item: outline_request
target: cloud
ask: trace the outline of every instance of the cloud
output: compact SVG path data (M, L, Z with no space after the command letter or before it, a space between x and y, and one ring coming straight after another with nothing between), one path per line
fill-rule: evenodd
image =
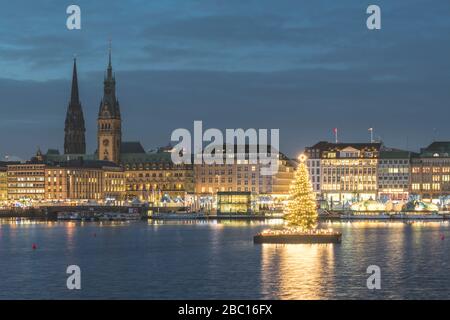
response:
M415 0L405 2L379 1L382 11L382 31L371 32L365 26L367 3L325 1L319 2L290 0L208 1L78 1L83 13L82 32L70 32L65 29L65 5L55 6L53 1L41 1L26 6L21 0L6 4L0 12L0 94L2 98L0 126L0 152L28 157L39 144L42 148L62 146L64 118L69 97L72 55L77 53L81 95L86 121L89 151L95 150L96 117L101 96L108 38L113 38L113 62L124 119L124 139L142 141L147 148L167 143L172 129L191 126L194 120L204 120L207 127L230 128L242 127L280 128L283 151L292 154L320 139L332 139L331 128L339 127L344 140L367 140L367 128L371 127L391 145L396 146L417 148L429 142L434 127L444 140L450 137L445 119L449 116L448 105L450 98L450 47L449 20L445 13L450 10L449 1L437 0L431 6L427 1Z
M235 72L190 70L176 71L123 71L117 73L118 96L122 108L124 140L140 140L148 148L168 143L172 130L179 128L192 129L193 120L203 120L205 128L280 128L282 150L289 154L297 154L303 147L321 139L331 139L331 128L339 126L342 139L361 141L367 140L367 127L374 127L377 134L385 138L387 144L404 148L407 136L411 147L417 148L429 142L427 137L431 135L430 123L441 134L448 134L446 119L450 116L447 105L450 95L448 90L431 82L423 83L421 79L396 79L388 81L372 80L362 71L311 69L271 72ZM2 124L18 121L15 129L12 125L2 126L3 133L0 142L3 152L24 156L38 145L44 148L62 146L64 121L70 86L69 81L28 82L1 80L0 85L3 103L12 109L3 120ZM102 73L95 72L84 75L80 81L81 97L86 120L88 148L91 152L95 150L96 118L102 91ZM21 123L24 113L30 121ZM9 139L13 131L14 140Z

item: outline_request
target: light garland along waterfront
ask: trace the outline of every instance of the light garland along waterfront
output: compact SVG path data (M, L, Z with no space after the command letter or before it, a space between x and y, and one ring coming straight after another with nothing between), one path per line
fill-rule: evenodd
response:
M247 214L239 213L226 213L184 212L179 213L156 211L158 210L141 207L112 207L108 206L104 207L65 207L63 211L56 207L50 207L28 208L9 208L0 209L0 218L18 218L39 219L58 220L81 220L90 221L114 219L130 220L141 219L166 220L192 220L190 219L207 220L221 219L230 220L254 220L281 219L285 216L282 212L274 213ZM432 220L446 220L450 219L450 215L449 211L441 212L407 211L403 212L349 211L333 211L319 210L318 219L322 221L327 220Z

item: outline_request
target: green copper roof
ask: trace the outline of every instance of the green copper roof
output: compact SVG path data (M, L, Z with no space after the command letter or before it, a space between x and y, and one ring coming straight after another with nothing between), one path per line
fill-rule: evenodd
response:
M162 152L158 153L129 153L121 154L121 163L126 165L127 164L133 164L156 163L172 163L171 156L172 155L168 152Z
M449 157L450 155L450 141L436 141L432 143L427 147L422 149L420 155L420 157Z
M402 150L395 149L397 150L393 150L385 151L384 150L380 151L379 159L409 159L411 155L411 152Z
M44 156L46 161L53 161L57 162L64 161L77 160L81 159L86 160L97 160L97 158L98 158L96 154L62 154L48 153Z

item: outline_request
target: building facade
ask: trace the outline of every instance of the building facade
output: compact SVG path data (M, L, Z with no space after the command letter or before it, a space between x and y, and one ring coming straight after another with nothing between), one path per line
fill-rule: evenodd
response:
M390 200L407 201L409 197L410 181L410 170L411 152L397 149L393 149L384 148L380 152L378 167L378 198L382 200Z
M247 145L243 154L239 154L236 146L234 151L228 149L224 154L223 164L207 164L203 162L200 164L194 164L195 190L196 194L215 194L218 192L232 191L237 192L250 192L253 194L285 194L289 192L289 188L295 169L295 162L291 160L282 153L277 152L278 171L273 175L261 175L261 169L268 166L258 160L253 163L250 159L260 159L257 153L253 158ZM233 160L231 164L227 164L226 157L232 153Z
M278 165L278 171L273 175L261 175L262 168L268 166L258 161L252 162L252 159L259 159L258 154L252 156L250 147L246 145L241 155L238 151L238 147L224 147L223 163L207 164L203 162L200 164L194 164L194 168L196 203L197 207L201 209L206 208L211 209L215 208L217 201L217 194L219 191L224 198L225 192L238 194L247 192L251 194L253 203L254 210L265 209L280 209L283 203L286 199L289 193L290 184L294 176L296 163L280 152L275 151ZM230 155L233 159L232 163L228 164L226 160ZM268 152L271 152L269 145Z
M119 204L124 200L125 190L125 175L123 169L119 166L111 162L101 161L79 161L75 160L66 162L46 165L45 170L45 200L52 202L63 202L68 203L73 202L77 203L85 201L95 201L99 203L114 203Z
M382 146L381 143L331 143L323 141L311 147L305 149L305 153L312 157L309 165L310 171L313 170L314 182L316 193L320 187L320 197L328 202L331 206L338 205L343 206L355 202L364 200L377 199L377 184L378 178L377 173L379 154ZM320 164L316 163L320 157Z
M411 187L411 177L412 173L411 166L412 158L415 154L409 151L386 147L381 142L369 143L333 143L322 141L310 147L305 148L305 153L309 159L307 163L309 168L312 182L319 199L326 201L328 205L345 206L356 202L368 200L395 201L407 201L410 195Z
M125 194L125 174L122 167L112 162L95 160L82 160L84 159L61 161L51 161L38 151L37 155L25 163L18 163L7 165L7 188L8 200L12 202L20 201L25 202L50 204L55 202L68 204L95 201L103 204L107 203L118 204L123 202Z
M307 157L306 164L309 171L311 181L313 189L316 195L320 197L321 189L321 159L322 153L328 146L328 142L321 141L314 145L310 147L305 147L305 156Z
M1 162L0 163L0 203L7 201L7 191L8 187L7 180L7 163Z
M170 149L161 148L155 152L122 153L121 158L121 164L125 170L126 190L126 198L130 200L135 199L158 206L162 205L171 206L189 206L191 201L190 196L194 191L194 183L193 168L191 164L174 164L171 159L171 153Z
M7 165L8 198L9 201L31 200L39 202L45 200L45 164L37 161L32 161L22 164Z
M411 181L410 190L411 194L425 200L437 203L446 204L450 195L450 142L442 141L440 142L433 142L427 147L422 149L420 153L412 157L411 162Z

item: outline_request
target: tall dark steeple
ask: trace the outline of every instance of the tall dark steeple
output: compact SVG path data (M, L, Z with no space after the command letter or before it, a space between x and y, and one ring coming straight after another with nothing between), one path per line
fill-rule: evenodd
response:
M64 154L86 154L85 133L85 124L82 108L79 97L77 74L76 58L74 58L71 96L66 116L65 126Z
M103 98L100 104L99 113L99 118L115 118L120 119L120 110L119 103L116 97L116 92L115 87L116 83L115 78L112 67L111 46L110 42L108 61L108 65L107 70L104 81L104 91Z
M104 81L104 90L103 97L100 104L98 118L97 122L98 126L98 156L99 160L105 160L112 161L119 164L120 159L121 137L121 118L119 102L116 97L116 92L115 87L116 83L112 68L111 55L111 44L110 42L108 65Z

